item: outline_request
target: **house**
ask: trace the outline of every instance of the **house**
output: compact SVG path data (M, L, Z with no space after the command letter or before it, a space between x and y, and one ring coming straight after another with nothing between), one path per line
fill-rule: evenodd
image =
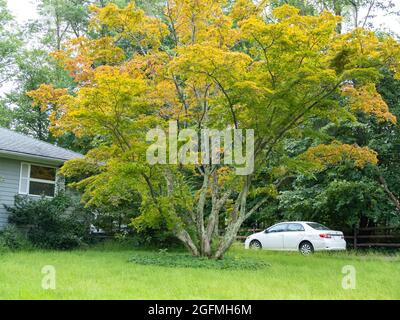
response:
M81 154L62 148L53 145L4 128L0 128L0 229L6 225L8 221L8 216L3 204L10 206L14 205L14 199L17 194L35 197L45 196L52 197L60 190L64 188L64 181L58 174L58 169L63 165L65 161L82 156Z

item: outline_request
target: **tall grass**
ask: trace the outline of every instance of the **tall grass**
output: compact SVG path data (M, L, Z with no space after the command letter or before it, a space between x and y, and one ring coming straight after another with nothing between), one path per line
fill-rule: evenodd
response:
M265 267L252 270L239 270L207 268L174 267L137 264L129 261L132 257L154 255L156 251L139 250L107 244L98 247L66 252L48 251L41 251L6 253L0 256L0 299L400 299L400 254L385 255L381 253L371 252L318 253L312 256L302 256L297 253L258 251L246 251L240 246L234 246L227 255L231 259L254 259L265 262ZM56 290L44 290L41 286L43 275L41 271L44 265L53 265L56 271ZM356 289L342 289L343 268L347 265L355 266L356 274Z

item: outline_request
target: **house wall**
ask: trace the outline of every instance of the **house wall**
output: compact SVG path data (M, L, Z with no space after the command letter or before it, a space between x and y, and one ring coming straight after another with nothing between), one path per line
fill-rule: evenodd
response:
M6 225L8 224L8 214L3 205L14 206L15 195L19 193L20 174L21 166L21 162L30 163L34 164L41 165L41 164L37 162L33 162L26 160L20 160L8 158L4 158L0 157L0 231ZM64 181L62 178L58 183L57 187L64 190ZM43 165L49 165L47 164L43 163Z
M17 193L18 195L19 188L19 184L21 161L17 160L10 159L4 158L0 158L0 229L6 225L8 220L8 216L3 204L11 206L14 204L14 198Z

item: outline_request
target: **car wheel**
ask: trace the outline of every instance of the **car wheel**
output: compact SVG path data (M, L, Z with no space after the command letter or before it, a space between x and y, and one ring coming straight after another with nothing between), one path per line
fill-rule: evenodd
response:
M259 242L261 241L256 240L252 240L249 245L250 248L253 249L261 249L262 247L261 243Z
M309 255L313 253L314 251L313 245L309 242L307 241L303 241L299 246L299 251L304 255Z

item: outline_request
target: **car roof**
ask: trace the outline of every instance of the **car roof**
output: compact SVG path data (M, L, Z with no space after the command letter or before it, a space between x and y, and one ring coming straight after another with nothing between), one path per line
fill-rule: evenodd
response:
M315 223L320 224L320 223L308 221L281 221L283 222L276 223L272 225L270 225L267 229L280 224L286 224L295 223L300 224L307 227L312 227L308 224L313 223Z
M279 224L288 223L297 223L304 224L311 223L315 223L317 222L303 221L283 221L281 222L275 224L275 225Z

